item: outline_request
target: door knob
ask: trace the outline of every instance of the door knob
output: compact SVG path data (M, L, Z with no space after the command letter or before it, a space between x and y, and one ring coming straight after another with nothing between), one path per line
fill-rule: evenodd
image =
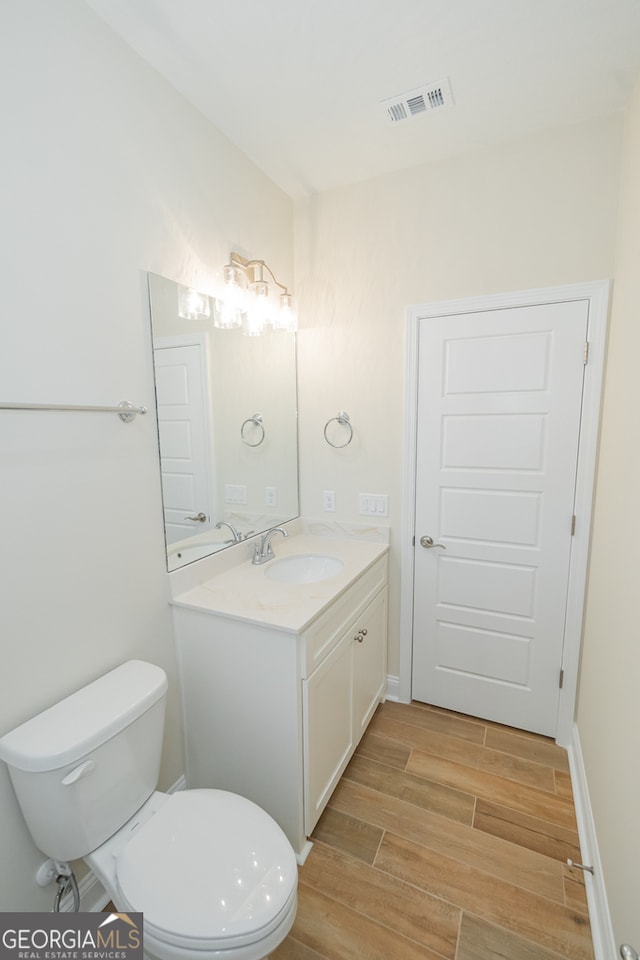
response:
M203 512L199 512L196 516L190 516L183 518L191 521L197 521L202 523L206 522L207 518Z
M427 549L436 548L446 549L445 545L439 543L435 543L432 537L428 536L422 536L420 539L421 546Z

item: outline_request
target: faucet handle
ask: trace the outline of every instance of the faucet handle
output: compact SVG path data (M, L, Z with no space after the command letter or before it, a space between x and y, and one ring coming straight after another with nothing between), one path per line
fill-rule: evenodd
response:
M253 564L261 564L272 558L274 554L271 544L271 537L276 533L281 533L284 537L288 537L288 533L283 527L275 526L264 533L259 543L255 543L254 551Z
M224 525L228 528L232 535L234 544L235 543L241 542L243 538L237 529L230 523L226 521L222 520L217 522L215 526L216 529L221 529Z

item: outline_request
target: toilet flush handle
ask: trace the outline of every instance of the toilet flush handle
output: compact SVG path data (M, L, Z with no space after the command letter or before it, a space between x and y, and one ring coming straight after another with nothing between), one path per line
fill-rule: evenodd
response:
M71 771L63 778L62 783L64 785L71 785L73 784L83 777L91 773L96 767L95 761L90 759L85 761Z

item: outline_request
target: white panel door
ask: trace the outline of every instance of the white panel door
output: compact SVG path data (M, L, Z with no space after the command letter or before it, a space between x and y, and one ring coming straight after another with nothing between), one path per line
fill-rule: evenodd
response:
M167 542L172 543L210 528L212 524L212 489L208 436L208 393L203 352L199 343L180 346L155 346L154 353L163 499ZM187 519L203 514L205 521Z
M556 730L570 557L588 313L587 299L425 319L420 320L414 587L413 696L419 700L551 736Z

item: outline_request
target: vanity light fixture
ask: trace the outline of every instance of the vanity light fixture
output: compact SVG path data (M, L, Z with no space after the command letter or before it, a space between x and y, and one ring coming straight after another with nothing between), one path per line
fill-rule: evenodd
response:
M243 327L243 332L250 337L260 335L268 328L293 332L297 329L297 309L295 301L285 285L278 280L269 266L262 260L248 260L232 251L229 262L224 268L224 284L215 303L214 316L214 325L223 328ZM278 296L272 285L282 290ZM265 270L270 277L272 284L265 278Z
M214 326L223 329L233 329L241 326L247 311L247 299L246 278L243 272L232 263L224 266L224 284L220 292L220 296L216 297L214 309Z
M193 320L198 319L207 319L210 315L210 304L209 297L205 294L199 292L193 288L179 285L178 290L178 314L183 319Z

